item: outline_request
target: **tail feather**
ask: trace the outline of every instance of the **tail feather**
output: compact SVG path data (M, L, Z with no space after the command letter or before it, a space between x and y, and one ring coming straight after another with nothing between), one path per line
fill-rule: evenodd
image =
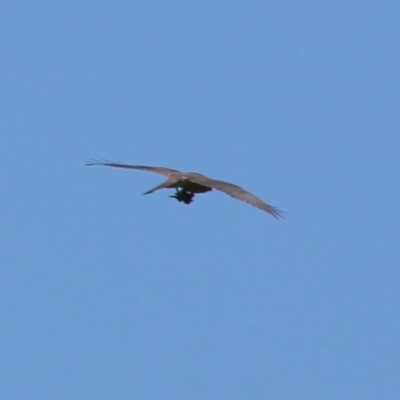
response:
M148 191L142 194L145 195L150 194L158 190L165 188L169 187L168 186L167 184L168 180L160 184Z

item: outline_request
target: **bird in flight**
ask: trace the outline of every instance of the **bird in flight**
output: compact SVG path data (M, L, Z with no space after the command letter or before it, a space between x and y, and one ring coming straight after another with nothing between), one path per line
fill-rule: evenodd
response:
M117 162L113 162L106 160L93 160L86 162L86 166L97 166L95 165L137 170L141 170L156 173L167 177L167 180L143 194L149 194L164 188L172 188L176 190L175 194L170 197L189 205L193 200L195 194L204 193L208 192L214 189L224 192L232 197L245 202L266 212L278 219L284 217L284 213L275 207L267 204L253 194L234 184L219 180L215 180L201 174L192 172L188 173L168 168L137 165L133 165Z

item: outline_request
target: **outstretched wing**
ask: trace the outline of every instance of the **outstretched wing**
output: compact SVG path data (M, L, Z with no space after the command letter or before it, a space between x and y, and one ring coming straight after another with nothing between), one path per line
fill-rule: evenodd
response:
M280 218L284 218L284 212L271 205L267 204L257 197L256 196L237 185L222 181L218 180L211 179L205 176L198 174L190 174L190 180L196 183L216 189L225 193L232 197L245 202L260 209L269 213L278 219Z
M179 171L172 169L161 167L154 167L148 166L134 165L126 164L118 162L112 162L104 159L98 160L94 159L85 163L86 166L94 166L98 165L105 166L130 169L141 170L156 173L161 175L168 176L173 173L178 173Z

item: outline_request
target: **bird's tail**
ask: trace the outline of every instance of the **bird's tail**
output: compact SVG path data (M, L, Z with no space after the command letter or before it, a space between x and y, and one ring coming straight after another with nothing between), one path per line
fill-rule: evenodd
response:
M142 193L145 195L150 194L158 190L169 187L168 183L167 185L168 180L158 185L150 190L145 192L146 193Z

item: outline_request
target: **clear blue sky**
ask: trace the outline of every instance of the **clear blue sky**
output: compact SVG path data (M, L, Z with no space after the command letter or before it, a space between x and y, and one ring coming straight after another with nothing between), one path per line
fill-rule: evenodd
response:
M210 400L307 399L400 399L400 239L399 228L400 124L400 3L396 1L93 1L17 1L3 2L1 9L0 157L1 169L0 399L98 399ZM102 158L136 164L157 165L198 172L241 185L288 213L285 221L279 221L257 209L217 192L198 196L190 207L168 198L169 190L142 197L142 193L159 183L163 177L142 172L83 166L86 159Z

